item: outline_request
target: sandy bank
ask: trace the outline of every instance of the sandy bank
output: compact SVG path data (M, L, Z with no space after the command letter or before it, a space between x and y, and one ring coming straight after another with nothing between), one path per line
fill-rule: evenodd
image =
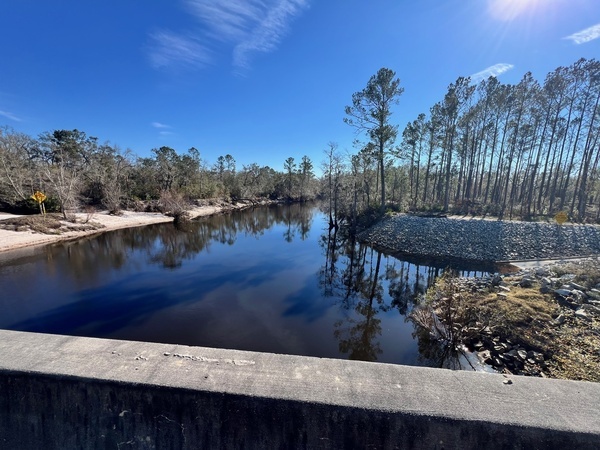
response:
M94 214L90 217L85 213L76 213L77 221L82 223L86 221L101 225L100 229L81 231L70 231L55 235L42 234L31 231L12 231L0 229L0 253L25 247L41 245L72 239L118 229L136 227L159 223L172 222L174 218L158 213L124 211L120 216L109 215L107 211L102 211ZM230 209L243 209L249 205L243 204L220 206L205 206L192 208L189 212L191 218L213 215ZM0 213L0 221L17 216L5 213Z

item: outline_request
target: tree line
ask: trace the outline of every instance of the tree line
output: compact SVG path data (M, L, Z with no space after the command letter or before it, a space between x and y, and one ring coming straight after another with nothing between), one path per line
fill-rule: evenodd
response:
M82 204L101 205L114 213L139 201L179 198L190 200L212 198L267 198L300 201L323 197L331 228L343 221L354 224L369 211L384 212L388 209L480 214L528 219L565 211L575 220L600 222L600 62L581 59L568 67L557 67L540 84L528 71L517 84L503 84L494 76L475 84L467 77L460 77L449 85L443 98L401 129L392 120L393 109L404 91L394 71L383 67L369 79L365 88L353 94L343 120L357 132L353 152L341 151L335 142L328 143L320 167L322 175L317 179L310 157L284 159L283 172L253 163L239 168L231 154L220 156L212 165L202 159L199 150L193 147L182 153L165 146L151 150L150 157L140 157L77 130L55 130L34 138L5 127L0 129L0 207L11 208L28 205L33 191L42 190L49 195L49 203L64 214Z
M116 214L123 208L140 207L135 203L146 203L176 197L185 201L212 198L225 198L231 200L264 198L302 201L315 198L319 190L311 160L305 155L297 164L293 157L286 158L283 172L253 163L238 168L232 155L219 156L212 166L202 158L198 149L192 147L183 154L168 146L153 149L149 157L137 157L129 150L124 151L111 143L99 144L98 139L78 130L59 130L43 133L37 139L3 126L0 130L0 208L25 210L34 208L31 197L36 190L48 194L47 209L60 211L65 216L83 206L101 206Z
M594 207L597 220L600 203L599 191L600 131L600 65L599 61L582 59L568 67L560 67L548 74L543 83L538 83L528 71L516 85L500 83L494 76L474 86L468 78L460 78L450 85L444 98L430 109L430 116L420 115L404 129L400 154L408 160L410 201L414 207L437 204L447 211L451 203L458 208L476 206L501 217L516 214L522 217L553 214L564 209L580 220L586 219L589 207Z
M431 107L428 114L422 113L403 128L398 144L399 127L391 121L392 110L403 91L394 71L382 67L368 82L366 87L352 96L352 104L346 107L346 122L357 130L354 154L341 154L333 143L326 152L325 176L328 180L325 191L331 199L332 217L353 217L362 210L377 207L382 211L391 207L407 210L482 214L529 219L565 211L574 219L581 221L600 221L600 62L581 59L568 67L560 67L548 74L543 83L536 81L528 71L516 85L502 83L494 76L475 84L467 77L460 77L449 85L445 96Z

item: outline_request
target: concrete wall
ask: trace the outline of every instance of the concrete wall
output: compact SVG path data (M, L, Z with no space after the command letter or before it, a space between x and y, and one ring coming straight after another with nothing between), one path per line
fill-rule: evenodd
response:
M600 448L600 384L519 377L512 377L512 384L505 384L502 375L487 374L204 348L0 331L0 449L43 449L97 448L130 449L153 448L249 448L272 449L305 448L425 448L429 449L502 448Z

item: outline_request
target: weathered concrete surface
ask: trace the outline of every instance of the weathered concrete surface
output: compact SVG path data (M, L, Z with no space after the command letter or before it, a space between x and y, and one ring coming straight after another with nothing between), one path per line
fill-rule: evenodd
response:
M504 376L413 367L193 347L0 331L0 448L122 448L313 448L489 448L598 448L600 444L600 385L592 383L512 377L512 384L504 384Z

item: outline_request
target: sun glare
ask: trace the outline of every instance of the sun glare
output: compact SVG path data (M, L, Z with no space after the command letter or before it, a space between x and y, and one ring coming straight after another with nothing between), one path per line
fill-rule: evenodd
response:
M549 0L490 0L489 5L489 10L492 16L499 20L510 21L520 16L533 13L541 5Z

